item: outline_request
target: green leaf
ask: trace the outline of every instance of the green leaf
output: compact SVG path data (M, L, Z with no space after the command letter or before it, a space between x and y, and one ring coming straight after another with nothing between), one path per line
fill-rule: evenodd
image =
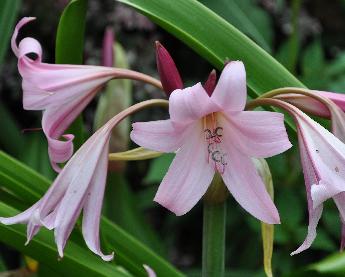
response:
M87 0L72 0L66 7L63 12L60 19L57 31L55 57L57 63L61 64L65 63L70 64L81 64L83 61L84 37L85 29L85 25L87 6Z
M115 259L118 264L123 266L136 276L141 276L146 277L146 273L141 264L146 264L155 270L158 276L185 276L170 264L147 247L118 226L114 224L106 218L102 217L101 224L101 233L105 236L108 250L115 251ZM0 150L0 186L7 191L21 198L23 204L25 203L28 207L40 198L50 185L50 181L28 167L4 153ZM18 225L5 227L15 229L6 229L10 232L16 229ZM79 239L82 244L81 248L88 251L83 241ZM67 246L71 243L76 242L75 238L71 238ZM6 216L7 213L3 213L0 208L0 216ZM53 243L54 239L50 237L49 241ZM54 248L55 255L57 255L55 246ZM24 249L31 247L30 244ZM29 256L34 257L28 253Z
M175 154L163 154L163 155L153 160L150 166L149 172L145 178L145 183L157 183L161 182L161 181L165 175L172 161L175 156Z
M302 67L303 75L308 76L315 74L314 75L320 76L320 71L321 73L324 68L325 63L325 59L322 47L320 40L316 40L304 51L302 61Z
M136 0L117 0L135 8L147 16L153 21L181 40L219 69L223 68L224 63L227 59L234 60L242 60L246 66L248 85L253 91L255 96L276 88L289 86L298 87L303 87L305 86L271 56L246 36L229 23L197 1L191 0L152 0L148 1Z
M34 132L26 135L27 141L27 146L26 151L21 154L21 160L30 167L50 179L55 177L56 174L51 167L47 150L48 146L47 140L42 133Z
M64 258L59 261L57 254L52 232L45 230L41 230L37 236L31 241L29 247L25 246L26 236L26 226L22 225L12 225L8 226L1 224L0 227L0 241L9 245L40 262L53 267L55 271L59 272L63 276L76 276L125 276L129 276L118 269L118 267L111 263L104 262L98 257L94 255L84 247L80 246L73 241L69 241L64 253ZM0 203L0 212L1 216L12 216L20 212L1 202Z
M20 154L24 147L25 142L23 137L17 125L10 112L6 108L3 104L0 104L0 126L7 132L3 132L0 136L0 143L2 147L13 154L17 156ZM15 22L20 5L21 1L19 0L2 0L0 3L0 32L1 36L0 45L0 65L2 65L7 51L9 47L10 43L10 38L14 28Z
M6 53L9 46L9 43L10 37L13 31L13 29L21 1L19 0L1 0L0 3L0 32L1 36L0 45L0 65L2 65L4 57Z
M87 6L87 0L72 0L64 10L59 23L57 31L55 57L57 64L81 64L83 61L84 37ZM75 151L84 143L84 130L82 116L79 116L71 125L68 132L75 135L74 142Z
M313 264L307 268L323 274L339 274L339 276L343 276L345 272L345 252L340 252L342 253L337 253L329 256L321 261L314 264Z
M271 48L272 40L273 33L269 14L263 9L259 7L256 1L250 0L216 0L218 1L210 0L200 0L200 2L221 16L230 23L243 32L249 36L263 48L270 53Z
M0 144L2 149L4 149L17 157L23 152L26 142L23 135L9 110L0 102L0 125L3 130L7 131L0 134Z
M49 180L44 177L33 170L29 167L11 157L2 151L0 151L0 182L1 186L5 188L16 196L24 200L28 203L31 203L37 200L46 190L50 184Z
M146 221L138 207L135 196L130 187L130 185L126 180L122 174L111 172L108 175L108 179L106 191L106 197L104 203L104 214L115 223L132 235L150 247L157 253L163 256L166 256L166 252L161 243L157 235L152 228Z

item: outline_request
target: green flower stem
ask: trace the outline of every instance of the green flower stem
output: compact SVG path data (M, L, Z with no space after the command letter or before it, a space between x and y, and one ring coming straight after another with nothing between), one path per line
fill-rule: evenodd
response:
M226 200L219 203L211 203L208 201L204 201L204 205L203 228L203 244L202 267L202 277L213 277L211 276L224 277L225 259L225 240L226 218Z

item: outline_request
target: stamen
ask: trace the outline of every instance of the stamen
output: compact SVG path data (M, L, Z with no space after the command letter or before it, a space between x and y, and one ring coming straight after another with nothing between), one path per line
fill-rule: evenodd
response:
M225 167L227 164L225 156L226 156L226 153L223 153L221 146L222 139L223 135L223 127L218 126L215 112L209 115L204 117L203 120L205 139L208 143L207 147L208 155L208 163L213 162L214 164L214 169L221 174L223 174L225 170ZM208 126L211 125L211 128Z

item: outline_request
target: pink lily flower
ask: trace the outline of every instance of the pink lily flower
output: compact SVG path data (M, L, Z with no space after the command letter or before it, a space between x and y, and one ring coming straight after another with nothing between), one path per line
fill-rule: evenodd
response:
M27 244L34 237L42 226L48 229L54 229L55 239L57 245L59 256L63 258L63 250L77 220L83 209L82 231L83 236L88 247L91 251L100 256L103 260L108 261L113 260L113 254L104 255L100 249L99 230L100 219L105 186L108 166L108 150L111 131L119 122L132 113L148 106L162 102L162 100L149 100L136 104L121 112L111 119L101 128L89 138L68 162L57 177L49 189L43 197L31 207L25 211L13 217L7 218L0 218L0 223L8 225L23 223L27 224Z
M262 99L261 101L267 104L279 106L289 112L293 117L296 123L297 129L300 153L304 176L308 203L309 222L307 235L303 243L298 249L291 253L292 256L299 253L310 247L316 236L316 229L323 210L323 202L332 197L341 215L343 223L345 216L345 199L344 195L345 189L344 183L345 173L345 144L335 136L296 107L288 103L275 99ZM336 117L338 107L334 105L329 112L333 114L336 120L341 119ZM340 125L335 123L333 130L340 131Z
M172 92L169 99L169 109L170 119L148 122L134 123L131 138L135 143L146 148L162 152L176 152L176 156L163 180L159 188L154 200L177 215L182 215L186 213L197 203L207 190L216 172L220 174L225 184L234 197L244 209L257 218L267 223L279 223L280 219L276 208L254 166L251 157L263 158L272 156L283 152L291 147L283 122L283 114L274 112L256 111L243 111L246 103L246 77L243 62L229 62L225 67L215 88L210 96L200 83L184 89L177 89Z
M149 76L129 70L109 67L77 65L48 64L41 61L42 57L42 49L40 43L36 40L29 37L25 38L17 45L16 40L18 33L22 26L35 19L32 17L24 17L17 25L13 34L11 42L12 50L18 58L18 68L23 80L22 84L23 90L23 108L29 110L43 110L42 127L48 141L48 150L52 166L58 172L62 169L56 164L65 162L70 158L73 153L73 134L63 134L69 126L74 120L83 110L107 81L116 78L124 78L144 81L157 87L161 88L160 82ZM31 58L28 54L34 54L36 59ZM65 140L59 140L61 136Z
M340 141L345 142L345 115L343 110L345 107L344 95L328 92L316 91L312 91L312 93L316 93L315 98L306 95L290 94L285 94L274 97L288 102L301 109L314 115L326 117L331 119L332 127L332 132ZM345 219L344 214L341 209L341 207L345 207L345 192L342 192L333 197L333 198L340 211L340 218L342 223L341 240L340 249L343 250L345 246ZM307 237L307 241L312 241L316 235L316 227L317 223L315 218L314 221L309 224L313 226L309 232L309 240ZM309 202L311 202L310 197L310 180L306 177L306 185ZM314 211L310 203L308 208L311 220L312 220ZM302 161L307 158L303 158L303 149L301 149L301 153ZM309 246L309 243L305 244Z
M343 196L342 192L345 191L344 181L345 173L345 145L336 137L323 127L296 108L291 105L290 110L294 113L298 128L298 135L301 159L305 180L308 202L309 220L308 233L304 242L292 255L299 253L310 247L316 236L316 228L322 213L323 206L323 202L330 198L333 198L343 219L345 218L345 209Z

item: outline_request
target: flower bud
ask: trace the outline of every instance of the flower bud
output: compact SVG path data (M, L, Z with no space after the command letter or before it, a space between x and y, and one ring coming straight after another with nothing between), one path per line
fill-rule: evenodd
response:
M169 53L160 43L161 42L156 41L156 59L157 67L160 77L161 82L164 90L168 97L169 97L172 92L176 89L182 89L183 87L183 83L181 77L175 64L172 58Z

